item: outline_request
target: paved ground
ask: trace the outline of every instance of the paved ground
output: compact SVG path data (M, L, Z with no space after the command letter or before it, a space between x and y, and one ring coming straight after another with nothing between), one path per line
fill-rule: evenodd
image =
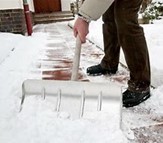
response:
M46 32L49 34L48 41L49 41L46 46L41 52L44 54L44 58L38 59L38 61L40 64L39 68L41 69L42 73L42 79L66 80L70 80L71 75L72 63L73 56L75 47L75 39L73 36L71 28L70 28L64 23L59 23L57 24L50 24L46 26L43 28L38 26L35 27L34 32L38 32L41 31ZM109 80L118 81L120 84L125 85L128 78L128 71L120 67L120 71L117 76L113 77L108 76L92 77L88 77L85 72L87 67L91 65L98 64L103 55L103 52L94 45L88 42L82 46L81 59L79 73L79 80L90 81L104 81ZM140 126L132 129L135 135L135 138L131 138L133 139L128 141L134 143L159 143L163 142L163 117L158 120L156 119L150 119L150 112L146 113L139 111L138 110L136 114L132 109L127 110L127 112L124 108L122 114L124 116L131 116L135 117L138 112L138 114L141 122L143 116L143 119L152 120L148 125L144 126ZM134 119L130 118L130 120L126 121L124 119L125 124L129 126L128 122L130 122L139 121Z
M36 28L37 31L42 31L50 33L48 39L49 43L47 43L46 48L41 51L45 54L43 55L45 55L43 59L39 59L42 71L42 78L45 79L65 80L70 80L71 76L71 72L73 60L73 56L75 47L75 38L73 37L72 30L67 26L66 28L65 24L61 24L57 25L50 25L46 27L43 29ZM94 57L98 57L103 54L101 50L97 49L93 52L95 53L91 53L91 51L88 47L92 46L92 44L87 44L82 47L81 64L79 71L79 80L84 80L86 77L84 72L85 70L83 66L85 63L83 59L87 59L91 54ZM88 53L87 55L84 53ZM65 28L65 32L64 30Z

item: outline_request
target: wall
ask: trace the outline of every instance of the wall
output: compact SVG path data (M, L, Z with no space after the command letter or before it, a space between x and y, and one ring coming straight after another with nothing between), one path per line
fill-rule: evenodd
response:
M24 13L23 9L2 9L4 10L0 10L0 32L10 32L14 33L25 34L26 29L25 25L26 27L25 22Z
M13 9L23 9L23 0L0 0L0 10ZM29 7L31 11L34 11L33 0L28 0Z
M29 7L30 11L34 12L34 7L33 0L28 0Z
M62 11L70 11L70 6L71 0L61 0L61 5Z
M21 0L0 0L0 10L9 9L15 9L22 8L22 4Z
M25 34L26 30L26 26L24 13L23 6L23 0L0 0L0 32L9 32L16 33ZM33 0L28 0L28 4L29 4L30 11L34 11L33 4Z

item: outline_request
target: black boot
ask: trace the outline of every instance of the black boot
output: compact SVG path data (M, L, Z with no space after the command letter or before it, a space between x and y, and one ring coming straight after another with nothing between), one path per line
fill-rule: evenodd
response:
M113 69L108 69L102 68L100 64L96 65L95 65L87 68L87 74L90 75L95 75L108 74L116 74L117 70L117 68Z
M126 107L132 107L137 105L148 99L150 96L150 92L149 91L143 92L138 93L127 90L123 93L122 97L123 96L122 98L123 102L123 106Z

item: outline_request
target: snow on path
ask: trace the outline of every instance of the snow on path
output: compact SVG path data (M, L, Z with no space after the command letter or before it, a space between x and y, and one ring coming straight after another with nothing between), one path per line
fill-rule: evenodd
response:
M28 37L17 35L12 36L8 33L1 33L0 38L6 36L11 40L11 47L16 48L1 62L0 69L0 81L2 81L0 85L0 128L0 142L7 143L18 143L16 142L30 143L45 142L49 143L53 142L60 143L65 143L69 142L74 143L78 142L85 143L89 142L100 143L110 142L123 143L127 142L126 139L118 127L117 122L114 117L109 115L105 112L91 114L90 119L72 120L67 119L67 114L63 113L57 119L56 116L57 116L53 110L53 105L49 99L47 104L40 98L36 97L32 97L32 100L28 99L26 101L27 108L23 109L26 111L20 114L18 113L19 109L21 94L21 85L24 80L28 78L39 78L42 76L42 72L38 70L40 66L38 59L43 58L48 58L45 55L45 50L50 41L49 36L55 36L49 32L53 31L52 27L57 28L60 34L65 35L64 38L69 41L68 47L74 47L75 40L72 37L72 31L67 27L66 23L53 23L55 24L41 25L37 25L33 34L32 37ZM123 128L125 128L127 135L132 139L134 139L133 134L130 129L140 127L147 124L146 120L150 124L162 122L163 112L163 98L162 94L163 90L162 85L156 89L152 91L152 97L147 101L136 107L126 110L124 107L123 114L123 118L124 124ZM97 64L102 56L102 52L97 52L91 53L88 57L82 56L81 59L81 68L85 71L86 67L93 64ZM147 38L158 34L160 39L155 38L156 42L152 42L150 47L154 47L161 42L161 36L154 30L155 35L151 35L147 31ZM105 76L101 76L95 79L91 76L90 81L108 82L111 78ZM88 43L82 46L89 51L90 47L94 46L94 49L98 49L93 45ZM162 134L154 134L155 138L160 138ZM153 134L143 134L150 139ZM141 109L144 112L142 120L140 113ZM159 68L157 67L158 72L155 77L159 78ZM54 39L58 41L60 37ZM159 52L159 50L154 52Z
M24 80L30 78L39 78L43 75L39 69L40 63L38 65L38 59L43 58L45 55L44 51L47 47L49 35L53 33L52 27L57 28L59 33L64 35L64 39L70 40L70 42L68 42L71 46L74 45L74 40L72 43L69 37L72 31L63 23L59 24L39 25L35 27L35 31L31 37L19 36L15 35L15 40L10 37L10 34L4 33L7 37L14 41L14 45L15 49L5 59L1 64L0 69L0 81L4 81L0 85L0 128L0 142L7 143L16 143L20 142L27 143L55 143L78 143L76 142L87 143L93 142L96 143L106 143L110 142L123 143L127 142L125 137L122 132L119 128L118 119L115 114L109 114L106 112L93 112L89 118L78 119L76 120L67 119L67 114L65 113L60 114L58 118L54 111L52 99L47 100L47 102L38 97L30 97L25 100L26 105L21 113L19 113L20 102L21 96L21 85ZM86 65L86 62L82 63ZM16 38L18 38L16 43ZM92 60L91 64L94 62Z

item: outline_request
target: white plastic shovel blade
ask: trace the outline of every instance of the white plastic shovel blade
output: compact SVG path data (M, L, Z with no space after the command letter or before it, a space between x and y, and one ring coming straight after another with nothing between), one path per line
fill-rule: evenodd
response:
M55 109L55 111L60 112L65 111L63 112L68 112L70 113L72 118L77 118L86 117L87 113L90 112L104 111L105 112L113 112L113 111L119 115L119 119L121 120L121 91L120 86L111 82L104 83L100 82L97 83L91 82L67 81L55 80L42 80L30 79L32 80L27 80L23 82L22 89L22 94L21 107L20 109L21 111L26 97L32 95L41 95L46 99L47 96L50 96L56 98L56 103L54 103Z

